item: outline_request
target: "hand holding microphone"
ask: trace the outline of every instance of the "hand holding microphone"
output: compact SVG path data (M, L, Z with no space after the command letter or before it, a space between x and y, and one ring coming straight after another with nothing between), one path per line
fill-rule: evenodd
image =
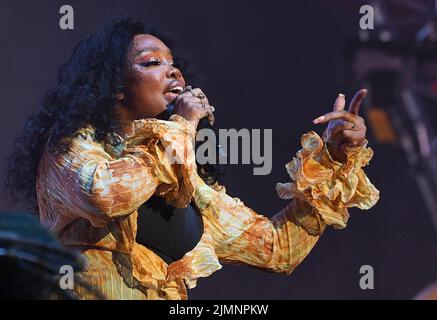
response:
M191 86L186 86L179 96L172 101L167 107L164 117L168 119L171 113L180 115L193 124L197 131L207 128L213 130L214 118L213 112L216 111L214 107L210 105L208 100L200 88L192 89ZM220 144L215 144L216 153L221 157L226 157L226 153ZM212 143L209 139L206 142L210 144Z
M209 105L209 102L206 96L201 89L197 88L193 88L188 85L178 97L174 99L171 105L169 105L169 111L173 114L177 114L183 117L192 124L197 129L200 121L200 127L208 127L214 125L214 117L213 113L215 110L214 106Z

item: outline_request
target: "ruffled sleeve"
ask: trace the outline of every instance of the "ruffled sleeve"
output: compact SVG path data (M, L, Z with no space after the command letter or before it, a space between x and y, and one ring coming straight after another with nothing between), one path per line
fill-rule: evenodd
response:
M186 207L190 202L194 193L194 181L196 170L196 166L194 148L194 142L196 130L189 122L179 115L171 115L170 121L166 121L155 119L144 119L133 121L131 134L126 137L126 153L137 153L147 157L147 162L154 170L155 175L159 178L161 184L157 187L156 194L166 199L168 203L176 207Z
M290 274L310 252L319 239L327 224L339 228L345 227L348 217L347 208L352 207L367 209L374 205L378 199L380 193L370 182L362 169L371 159L373 151L364 145L347 150L347 162L343 164L335 161L331 157L321 138L313 131L302 136L302 148L297 155L286 167L293 182L277 185L278 194L285 199L294 199L288 205L270 218L260 214L244 204L240 199L229 196L224 187L214 189L199 181L194 196L197 205L202 211L206 232L211 236L209 241L200 241L206 247L197 248L204 253L215 253L220 262L246 264L256 268L277 273ZM213 258L213 254L208 255L209 259L197 260L193 263L193 259L188 259L194 250L178 263L178 270L187 270L183 275L195 284L195 280L201 276L206 276L221 267Z
M81 129L69 139L70 147L66 153L57 155L53 154L46 148L40 164L37 182L38 202L43 223L57 231L78 218L84 218L96 227L103 227L113 219L130 214L134 211L151 196L156 193L164 197L176 207L186 206L191 200L194 189L191 179L196 170L193 147L195 130L189 122L176 114L168 121L153 119L144 119L133 121L131 132L123 142L120 155L115 157L105 149L105 145L96 139L94 127L90 126Z
M292 180L290 183L278 183L276 187L279 196L284 199L293 199L305 202L313 208L316 215L313 219L317 219L336 228L345 228L349 216L347 208L356 207L363 209L370 209L379 200L379 192L367 177L362 168L368 164L373 155L373 151L366 147L367 141L361 146L346 149L347 159L344 163L337 162L331 156L326 145L317 133L312 131L302 136L302 148L294 159L287 164L286 168ZM314 221L308 220L302 223L304 227L309 224L314 225ZM312 233L318 233L320 229L315 231L312 227Z

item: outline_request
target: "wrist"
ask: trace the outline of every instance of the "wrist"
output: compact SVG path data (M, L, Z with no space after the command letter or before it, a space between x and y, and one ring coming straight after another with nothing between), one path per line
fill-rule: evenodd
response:
M340 164L344 164L347 162L350 155L362 149L367 145L368 141L365 139L356 145L349 143L337 143L330 141L325 142L326 148L329 155L332 160Z
M329 154L334 161L342 163L346 162L347 158L346 154L343 149L341 144L338 144L334 142L328 141L324 143L326 143L326 147Z
M196 123L193 123L193 121L188 120L182 116L178 114L172 114L169 120L171 121L175 121L183 124L186 126L188 134L193 137L195 137L197 131L197 127Z

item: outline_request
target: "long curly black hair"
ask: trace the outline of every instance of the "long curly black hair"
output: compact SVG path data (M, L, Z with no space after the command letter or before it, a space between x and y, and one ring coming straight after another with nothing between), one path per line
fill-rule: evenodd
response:
M163 40L170 49L175 53L168 35L158 31L154 28L146 29L144 24L128 17L123 17L107 23L98 31L79 43L74 50L70 58L59 70L54 87L46 93L35 113L26 120L22 133L15 140L12 154L8 157L8 167L5 188L9 190L12 199L16 201L23 200L30 210L38 212L36 197L36 183L37 171L41 155L49 136L51 137L51 146L54 152L66 152L69 146L63 143L63 138L70 136L89 123L96 128L96 138L101 140L121 127L115 112L116 95L124 90L126 83L127 55L131 47L134 36L140 34L152 34ZM198 166L198 170L204 180L209 184L215 183L220 175L220 171L216 165ZM193 77L185 58L176 52L174 56L175 63L183 72L188 83L198 85Z

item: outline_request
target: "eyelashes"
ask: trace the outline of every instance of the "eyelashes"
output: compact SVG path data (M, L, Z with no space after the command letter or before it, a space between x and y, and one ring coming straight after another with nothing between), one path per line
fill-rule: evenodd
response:
M146 62L142 62L138 64L142 67L158 66L162 64L163 63L159 60L153 59L150 60ZM169 64L173 67L177 68L177 66L173 63Z
M140 66L144 67L155 66L161 65L161 61L157 60L151 60L147 62L144 62L140 63Z

